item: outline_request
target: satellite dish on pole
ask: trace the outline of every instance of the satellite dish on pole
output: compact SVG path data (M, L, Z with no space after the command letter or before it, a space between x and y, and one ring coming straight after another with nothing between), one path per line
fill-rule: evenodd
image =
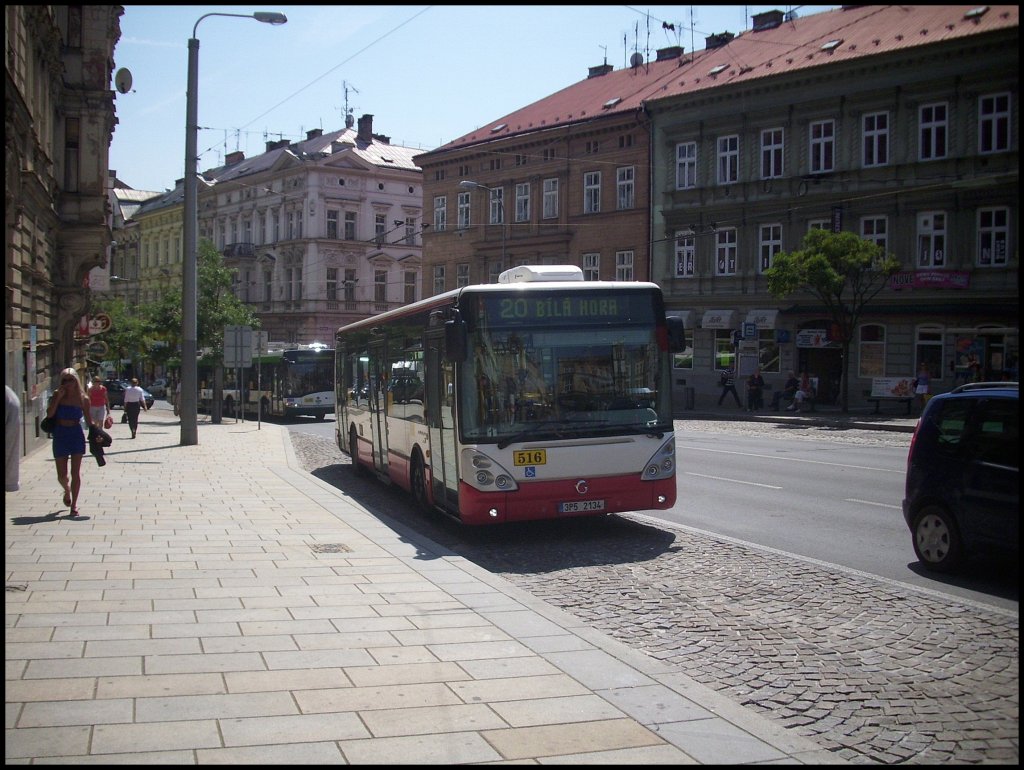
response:
M643 55L638 52L631 54L630 61L630 67L637 68L643 64Z
M128 93L131 89L133 81L131 72L126 68L121 68L116 73L114 79L115 86L118 92L122 94Z

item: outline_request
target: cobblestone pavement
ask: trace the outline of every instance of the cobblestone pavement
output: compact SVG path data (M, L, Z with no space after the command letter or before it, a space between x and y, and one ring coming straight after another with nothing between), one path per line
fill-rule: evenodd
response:
M885 581L633 515L469 530L418 514L405 494L374 481L355 478L346 459L328 439L292 432L295 452L306 469L376 510L388 513L440 544L638 650L678 667L683 673L802 734L854 763L1019 763L1019 619L1017 613L939 597ZM786 435L865 444L907 445L910 435L866 430L811 429ZM677 422L677 430L752 432L770 430L771 425L689 420Z

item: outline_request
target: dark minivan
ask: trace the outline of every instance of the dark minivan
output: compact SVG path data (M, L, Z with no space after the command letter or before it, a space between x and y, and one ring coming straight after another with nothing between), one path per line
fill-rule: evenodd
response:
M969 556L997 551L1018 552L1019 512L1018 382L994 382L965 384L929 400L919 420L909 449L903 515L911 531L915 553L926 568L940 572L954 571Z

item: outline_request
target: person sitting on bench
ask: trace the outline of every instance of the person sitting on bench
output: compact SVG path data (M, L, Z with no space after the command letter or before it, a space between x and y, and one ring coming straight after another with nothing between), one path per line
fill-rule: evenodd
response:
M799 381L796 377L794 372L790 371L789 376L782 390L778 390L773 394L772 405L773 411L780 411L782 400L793 401L799 386Z

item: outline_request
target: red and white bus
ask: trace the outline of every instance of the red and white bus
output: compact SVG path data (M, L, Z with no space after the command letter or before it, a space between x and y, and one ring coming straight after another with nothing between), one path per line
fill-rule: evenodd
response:
M497 284L465 286L340 328L335 336L337 443L359 472L370 472L411 492L423 509L441 511L464 523L475 525L672 507L676 498L676 465L671 396L671 350L682 346L682 319L666 319L661 289L654 283L585 281L578 266L521 266L502 273Z

